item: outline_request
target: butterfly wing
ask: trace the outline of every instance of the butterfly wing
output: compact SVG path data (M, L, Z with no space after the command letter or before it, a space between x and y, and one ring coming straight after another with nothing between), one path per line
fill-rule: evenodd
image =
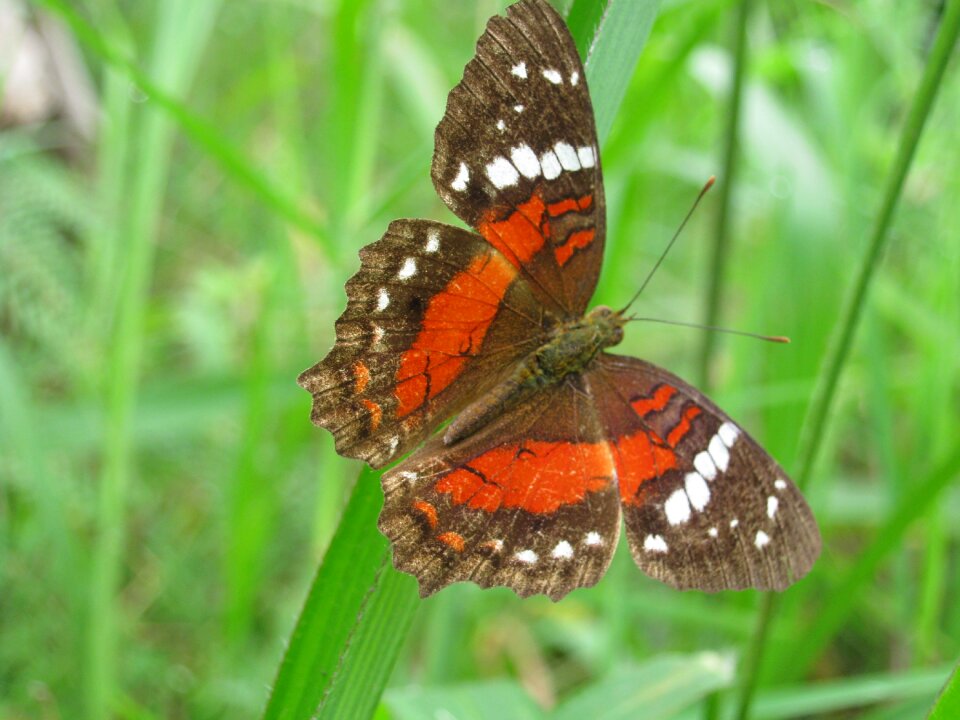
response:
M680 589L696 588L709 591L749 588L781 591L807 573L820 552L821 540L813 515L800 492L766 451L705 396L669 372L639 359L604 354L589 375L615 450L621 505L631 552L637 565L649 575Z
M339 454L362 459L377 468L415 447L442 420L457 412L509 370L516 359L534 349L543 337L542 310L515 267L479 236L457 228L424 220L397 220L380 240L360 250L361 268L347 283L348 306L336 324L337 344L321 362L301 374L297 382L313 394L312 421L332 431Z
M594 585L605 572L619 537L620 515L614 475L614 459L586 388L579 377L547 390L538 397L510 411L481 431L449 447L438 437L381 478L386 500L378 525L392 543L394 566L417 577L423 597L457 581L471 581L483 587L508 586L522 597L543 592L556 601L575 588Z
M466 65L462 81L449 93L445 115L436 129L432 176L437 191L447 205L509 259L529 280L533 291L548 310L562 317L579 316L585 310L596 284L602 260L605 227L602 178L592 107L579 55L563 20L544 0L525 0L509 7L506 16L493 16L479 40L475 57Z

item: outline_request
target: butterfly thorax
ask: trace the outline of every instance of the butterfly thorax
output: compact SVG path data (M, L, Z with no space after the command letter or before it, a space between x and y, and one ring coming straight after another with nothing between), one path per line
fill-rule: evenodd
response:
M544 343L520 362L508 377L461 412L448 428L444 436L444 443L450 445L472 434L499 416L546 388L563 382L568 376L583 372L599 352L622 341L624 318L606 306L599 306L583 317L558 325L552 329Z

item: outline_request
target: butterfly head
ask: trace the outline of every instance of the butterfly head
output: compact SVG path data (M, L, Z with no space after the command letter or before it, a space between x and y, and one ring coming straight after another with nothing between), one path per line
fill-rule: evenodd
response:
M619 344L623 339L624 335L623 326L628 320L622 311L615 311L608 307L601 305L590 311L584 318L586 323L596 331L597 351Z

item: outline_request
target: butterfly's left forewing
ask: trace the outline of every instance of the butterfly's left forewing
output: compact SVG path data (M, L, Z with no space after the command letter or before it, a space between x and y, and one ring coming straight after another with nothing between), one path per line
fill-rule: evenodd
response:
M820 537L814 517L800 492L766 451L720 409L690 385L665 370L639 359L603 354L588 376L615 451L621 505L631 552L637 565L651 576L682 589L694 588L711 591L749 588L783 590L808 572L820 551Z

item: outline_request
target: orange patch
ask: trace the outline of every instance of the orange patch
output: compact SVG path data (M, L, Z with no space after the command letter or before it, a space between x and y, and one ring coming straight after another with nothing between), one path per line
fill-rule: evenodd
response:
M547 206L547 210L548 214L554 217L573 211L582 211L588 209L591 205L593 200L592 195L588 194L578 198L566 198L560 201Z
M653 412L658 412L664 409L676 392L676 388L668 385L662 385L649 397L639 398L631 403L632 407L639 416L644 417Z
M380 405L368 399L364 399L361 401L370 413L370 428L371 432L375 432L378 428L382 419L382 409Z
M540 514L552 514L562 506L581 503L588 492L601 491L610 485L614 469L607 444L529 441L522 444L495 448L475 458L468 464L449 472L436 483L435 490L449 494L453 503L492 513L502 508L517 508Z
M358 360L354 364L353 368L355 380L354 387L355 394L359 394L363 393L370 381L370 373L368 368L362 361Z
M429 502L422 500L415 500L412 505L412 509L420 514L424 517L431 528L436 528L438 520L437 516L437 512L434 506Z
M587 247L593 242L595 235L594 229L589 229L571 233L564 244L554 249L555 258L560 266L564 266L574 254L575 250Z
M541 229L546 206L541 196L536 192L527 202L520 204L510 216L503 220L483 220L478 225L478 231L488 242L498 250L517 268L526 263L542 248L549 234L548 227Z
M454 532L444 532L437 537L437 539L450 547L459 553L463 552L465 544L464 538L460 535Z
M491 252L479 256L473 260L468 268L454 276L443 290L431 298L422 321L421 329L411 347L402 354L396 377L397 417L404 417L420 407L448 386L460 375L467 360L479 353L485 336L499 309L500 303L508 288L516 276L516 270L503 258Z
M621 438L615 442L617 457L616 465L621 501L626 504L640 505L642 501L636 496L643 482L659 476L677 466L677 455L668 447L664 447L656 435L643 431Z
M691 421L702 412L700 408L696 406L690 406L684 412L679 422L669 433L666 439L670 446L675 448L691 428Z

